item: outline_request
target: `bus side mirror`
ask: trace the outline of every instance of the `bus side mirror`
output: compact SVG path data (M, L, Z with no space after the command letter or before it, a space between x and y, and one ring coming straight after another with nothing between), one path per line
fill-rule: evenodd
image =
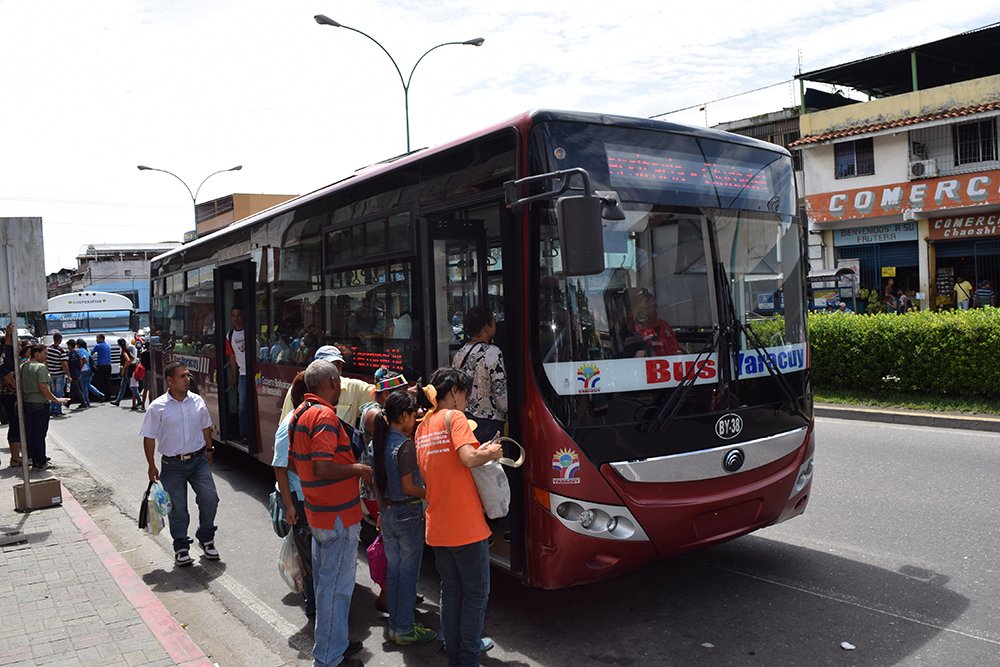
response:
M602 213L602 201L600 197L588 195L560 197L557 201L556 208L557 222L562 258L562 271L567 276L579 276L600 274L605 270Z
M129 330L133 332L139 332L139 317L137 313L131 312L129 319Z

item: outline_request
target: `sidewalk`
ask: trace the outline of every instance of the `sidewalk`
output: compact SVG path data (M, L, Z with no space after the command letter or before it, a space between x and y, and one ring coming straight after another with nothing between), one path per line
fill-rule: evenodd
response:
M813 406L816 417L824 417L921 426L1000 432L1000 417L995 416L932 412L891 408L886 408L835 404L817 403Z
M212 663L122 557L66 488L62 488L63 505L22 513L14 512L13 486L22 481L21 470L3 467L0 471L0 607L4 612L0 632L0 665L167 666L212 667ZM31 473L31 480L53 477L56 470ZM2 464L9 464L9 455L4 451Z

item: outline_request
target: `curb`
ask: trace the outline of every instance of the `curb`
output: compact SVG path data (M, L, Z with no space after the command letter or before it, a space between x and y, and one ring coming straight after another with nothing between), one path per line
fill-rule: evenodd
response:
M63 507L101 561L127 599L168 654L177 664L186 667L213 667L214 664L194 642L187 633L114 547L86 511L75 499L67 488L62 486Z
M996 432L1000 432L1000 418L987 416L968 416L915 411L910 411L854 406L840 406L829 404L814 404L814 412L817 417L821 417L867 421L917 426Z

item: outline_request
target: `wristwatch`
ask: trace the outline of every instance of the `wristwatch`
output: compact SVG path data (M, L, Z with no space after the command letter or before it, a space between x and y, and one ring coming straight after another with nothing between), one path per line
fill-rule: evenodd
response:
M215 449L214 447L207 447L206 450L206 452L210 454L213 453L214 453Z

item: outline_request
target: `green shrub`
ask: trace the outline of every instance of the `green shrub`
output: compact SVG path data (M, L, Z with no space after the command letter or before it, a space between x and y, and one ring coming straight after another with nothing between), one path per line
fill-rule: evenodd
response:
M911 312L904 315L877 314L864 316L820 313L810 314L808 323L811 347L812 383L817 388L848 389L871 392L873 396L888 391L895 391L990 397L1000 397L1000 309L986 308L965 311Z

